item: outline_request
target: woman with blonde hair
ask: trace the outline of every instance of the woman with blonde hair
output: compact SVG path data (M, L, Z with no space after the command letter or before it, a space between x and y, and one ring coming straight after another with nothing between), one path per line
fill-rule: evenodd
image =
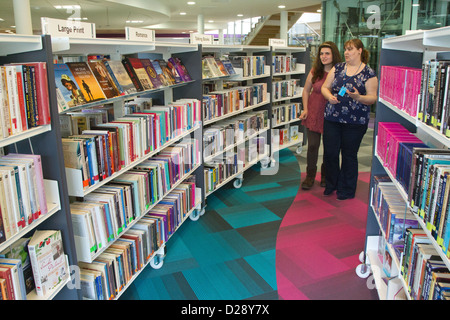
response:
M324 42L319 46L317 55L312 68L306 80L302 96L303 109L299 119L303 119L302 123L307 129L307 141L308 139L306 177L301 186L302 189L309 190L314 184L315 178L317 171L318 156L323 130L324 113L326 102L321 92L321 88L326 78L328 73L336 63L341 62L341 57L337 46L332 42ZM321 186L325 187L324 170L324 166L322 162L321 173Z

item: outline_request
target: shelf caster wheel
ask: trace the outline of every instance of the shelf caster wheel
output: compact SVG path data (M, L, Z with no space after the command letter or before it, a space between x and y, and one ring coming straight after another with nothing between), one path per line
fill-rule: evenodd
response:
M200 210L197 209L193 211L190 215L191 216L189 216L192 221L197 221L200 217L202 214L201 215Z
M299 156L301 154L303 150L303 146L298 146L296 150L296 152Z
M150 262L150 266L154 269L160 269L162 267L164 259L163 258L161 255L156 255Z
M263 169L267 169L271 163L271 159L269 158L265 158L260 160L261 168Z
M203 216L205 212L205 208L201 208L199 211L199 216Z
M362 251L359 256L359 261L362 263L364 263L364 251Z
M363 264L359 264L356 269L356 273L359 277L364 279L369 277L368 276L371 274L371 270L369 265Z
M235 181L234 179L233 186L236 188L241 188L243 181L243 179L236 179Z

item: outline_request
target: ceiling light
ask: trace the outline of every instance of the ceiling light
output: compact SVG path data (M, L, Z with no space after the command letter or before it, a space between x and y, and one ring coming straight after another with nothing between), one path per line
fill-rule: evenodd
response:
M4 19L2 18L0 18L0 21L4 21Z
M285 8L285 5L279 5L278 8L283 9L281 8Z
M237 14L238 17L242 17L244 15L242 14Z
M180 15L186 15L186 12L180 12Z
M193 1L190 1L186 3L189 5L193 5L197 4Z
M195 32L191 30L188 32L193 33Z
M317 12L320 13L323 11L320 9L318 9Z
M419 7L421 5L419 4L412 4L413 7Z
M208 23L213 23L215 21L213 20L208 20Z
M141 20L127 20L126 23L142 23L145 21Z

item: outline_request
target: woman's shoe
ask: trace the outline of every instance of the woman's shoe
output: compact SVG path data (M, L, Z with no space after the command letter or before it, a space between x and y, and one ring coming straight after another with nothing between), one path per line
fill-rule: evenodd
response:
M330 189L326 188L325 189L323 193L324 196L330 196L334 191L334 189Z
M301 185L302 189L307 190L311 189L313 187L315 179L312 177L307 176L306 178Z
M326 187L326 182L324 174L323 176L322 174L321 179L320 186L322 187Z

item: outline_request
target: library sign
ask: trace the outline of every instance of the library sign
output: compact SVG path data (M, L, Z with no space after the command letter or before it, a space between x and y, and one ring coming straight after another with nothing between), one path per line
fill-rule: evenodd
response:
M48 34L54 37L84 38L95 38L96 36L95 24L71 20L65 20L42 17L41 19L42 31L43 34Z
M126 40L141 41L150 42L154 42L155 40L155 30L137 28L127 27L125 27L125 34Z

